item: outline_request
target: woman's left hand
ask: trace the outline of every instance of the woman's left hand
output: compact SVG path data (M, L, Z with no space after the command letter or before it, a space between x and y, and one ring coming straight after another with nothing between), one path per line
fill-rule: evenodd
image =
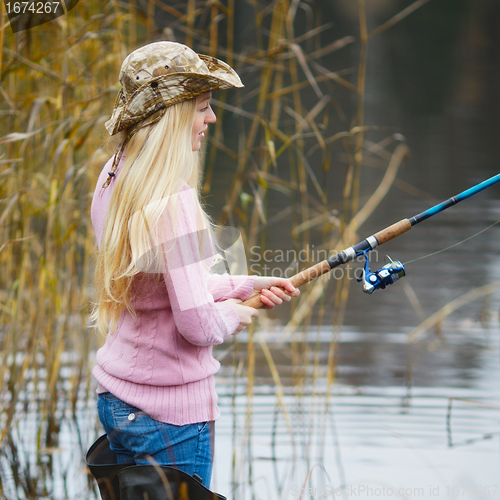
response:
M292 285L289 279L284 278L266 277L255 277L254 284L254 291L261 291L260 299L264 305L264 309L271 309L276 305L280 305L283 301L287 302L291 300L291 297L296 297L300 295L300 290ZM284 290L276 287L282 287Z

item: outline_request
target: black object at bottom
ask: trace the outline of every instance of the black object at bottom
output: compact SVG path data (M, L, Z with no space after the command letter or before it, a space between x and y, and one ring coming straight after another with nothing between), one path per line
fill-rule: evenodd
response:
M226 500L225 497L211 491L201 484L199 479L172 467L155 465L141 465L117 464L116 454L110 449L107 435L103 434L90 448L86 457L86 463L97 482L102 500L140 500L144 499L155 500Z

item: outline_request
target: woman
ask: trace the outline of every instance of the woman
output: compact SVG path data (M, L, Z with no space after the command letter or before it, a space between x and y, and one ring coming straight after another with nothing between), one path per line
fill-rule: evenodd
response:
M259 311L239 304L253 293L260 293L264 307L270 308L299 294L287 279L211 274L208 269L217 261L213 228L199 201L200 165L198 153L208 127L216 118L210 106L211 90L243 87L237 73L226 64L212 57L198 55L188 47L174 42L156 42L134 51L124 60L120 74L121 87L111 119L105 125L111 136L118 135L120 147L101 172L93 198L91 213L98 246L95 283L98 299L93 314L99 331L107 336L105 344L98 352L93 375L98 383L98 414L119 463L171 465L201 478L205 487L210 485L213 449L213 421L219 417L214 377L220 365L212 356L212 347L246 327Z

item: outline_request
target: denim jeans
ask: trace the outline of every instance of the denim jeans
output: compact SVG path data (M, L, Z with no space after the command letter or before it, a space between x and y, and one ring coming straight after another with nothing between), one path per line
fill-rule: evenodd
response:
M213 455L213 443L214 427L213 422L203 422L179 426L165 423L155 420L141 410L122 401L108 392L99 395L97 404L99 418L108 436L110 447L116 454L118 463L143 464L155 463L174 467L191 475L196 474L201 477L204 486L209 487L212 473Z

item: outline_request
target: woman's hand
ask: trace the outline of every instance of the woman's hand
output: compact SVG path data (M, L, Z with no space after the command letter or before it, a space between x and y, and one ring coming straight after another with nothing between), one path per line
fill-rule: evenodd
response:
M255 277L254 284L254 290L261 292L260 298L264 305L264 309L271 309L276 305L280 305L283 301L287 302L291 300L291 297L296 297L300 295L300 290L296 288L291 284L290 280L285 278L265 277ZM282 287L284 290L278 287Z
M241 305L242 300L236 299L228 299L223 302L228 304L235 311L238 316L240 322L238 327L232 335L235 335L242 331L243 329L251 323L253 317L258 317L259 313L258 309L251 307Z

